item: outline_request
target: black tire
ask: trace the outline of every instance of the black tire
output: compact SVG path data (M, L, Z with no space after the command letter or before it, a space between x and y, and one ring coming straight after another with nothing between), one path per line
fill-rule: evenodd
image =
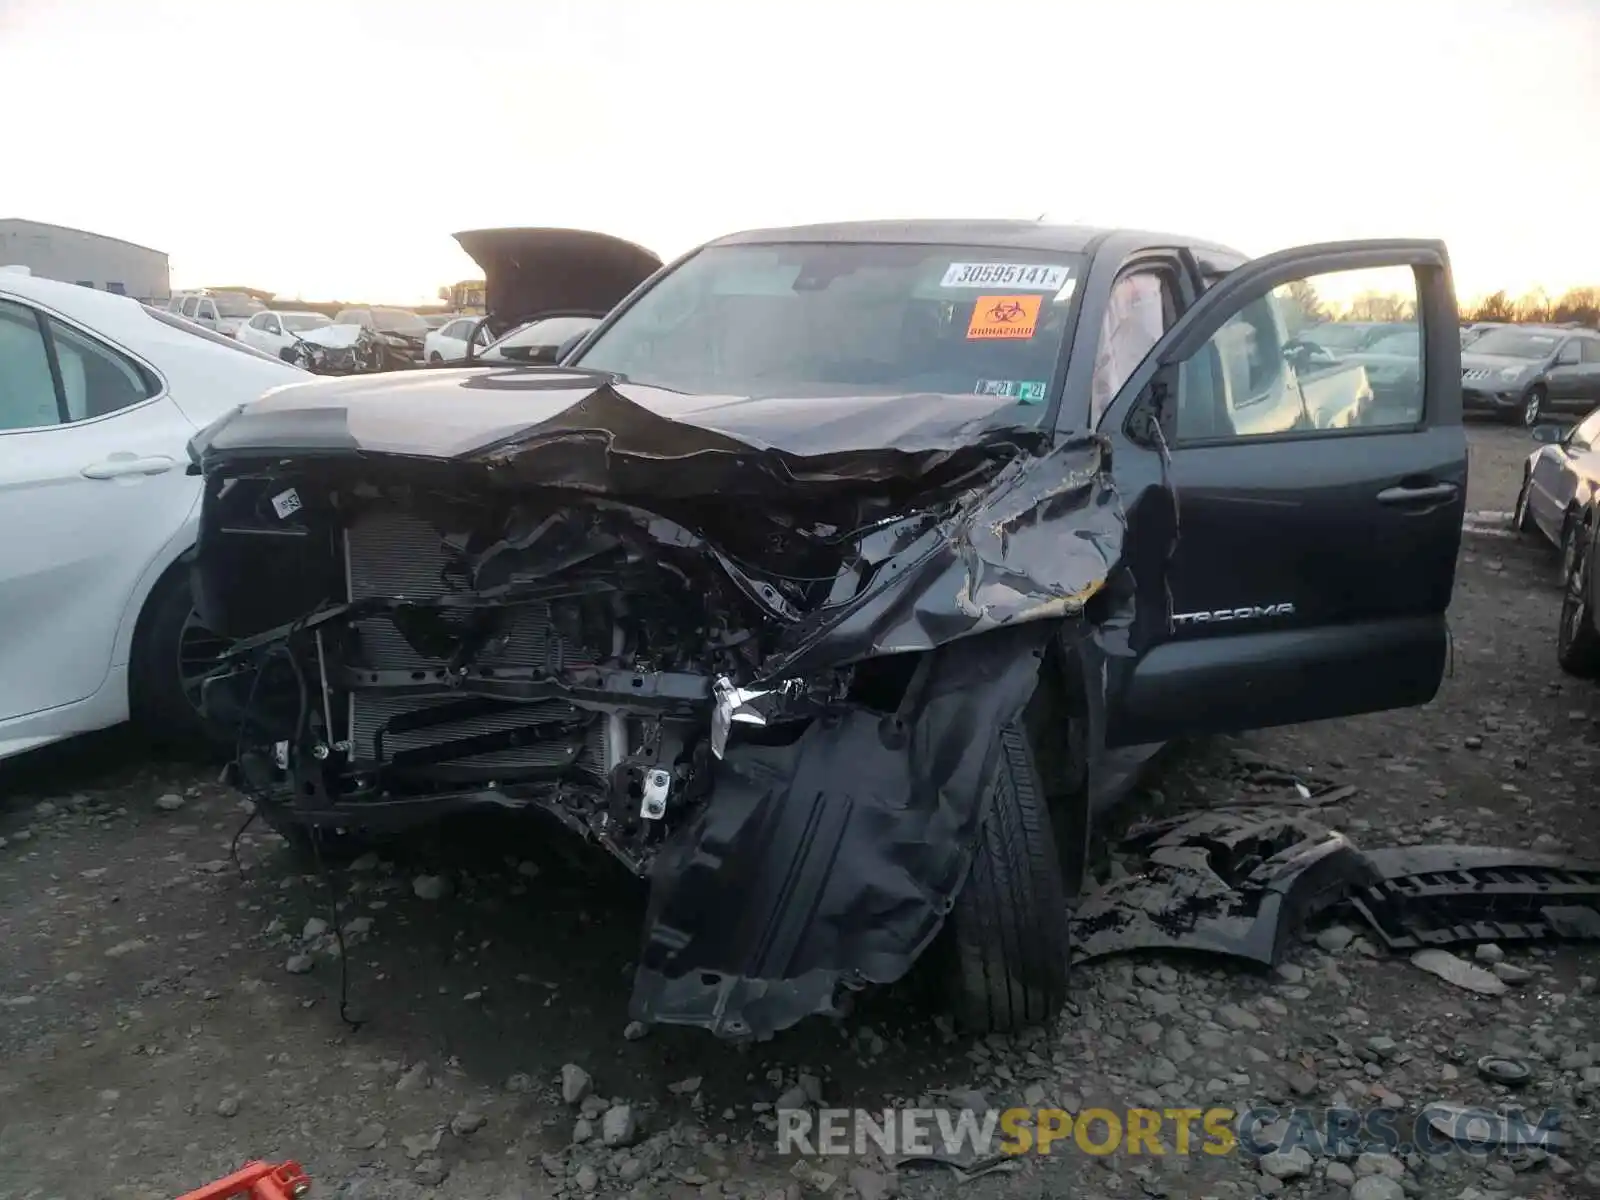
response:
M1530 429L1539 423L1543 417L1547 394L1543 384L1536 384L1525 393L1521 408L1511 413L1508 419L1526 429Z
M180 562L163 576L147 599L136 629L129 664L130 719L156 744L167 749L212 753L232 749L226 733L206 723L198 710L198 685L210 661L226 647L226 642L203 629L194 615L188 568Z
M1533 532L1534 526L1529 509L1529 501L1531 489L1531 473L1526 471L1516 500L1512 520L1514 530L1522 535Z
M1557 639L1557 661L1563 671L1579 678L1593 678L1600 674L1600 629L1596 629L1592 565L1596 551L1596 534L1591 522L1574 519L1569 521L1562 549L1562 576L1563 596Z
M1067 996L1070 959L1070 916L1058 845L1049 815L1044 784L1021 725L1012 725L999 733L999 766L994 787L986 800L981 839L968 879L956 899L949 922L954 962L948 980L951 1006L961 1027L973 1033L1010 1032L1049 1021Z

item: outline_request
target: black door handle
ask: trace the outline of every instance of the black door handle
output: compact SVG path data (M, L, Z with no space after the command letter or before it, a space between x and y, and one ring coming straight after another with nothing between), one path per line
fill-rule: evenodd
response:
M1413 487L1401 486L1391 487L1380 492L1377 497L1378 503L1390 506L1418 506L1450 500L1458 494L1458 486L1447 482Z

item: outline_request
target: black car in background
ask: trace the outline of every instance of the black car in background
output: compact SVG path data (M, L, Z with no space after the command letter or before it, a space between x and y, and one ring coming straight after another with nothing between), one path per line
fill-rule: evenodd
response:
M1548 411L1586 411L1600 404L1600 332L1531 325L1502 325L1489 329L1461 351L1463 408L1467 413L1489 412L1510 423L1533 428Z

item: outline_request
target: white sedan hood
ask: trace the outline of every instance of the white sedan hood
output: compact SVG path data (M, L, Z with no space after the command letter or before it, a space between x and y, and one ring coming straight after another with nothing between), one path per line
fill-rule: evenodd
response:
M363 327L356 324L332 324L298 332L295 336L301 341L331 349L349 348L355 345L359 339Z

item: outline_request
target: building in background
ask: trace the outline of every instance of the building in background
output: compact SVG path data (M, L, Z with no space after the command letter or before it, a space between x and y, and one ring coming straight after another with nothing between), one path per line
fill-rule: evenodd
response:
M167 253L111 237L70 228L15 218L0 218L0 265L23 265L39 276L130 296L145 301L165 301L170 294L169 262Z

